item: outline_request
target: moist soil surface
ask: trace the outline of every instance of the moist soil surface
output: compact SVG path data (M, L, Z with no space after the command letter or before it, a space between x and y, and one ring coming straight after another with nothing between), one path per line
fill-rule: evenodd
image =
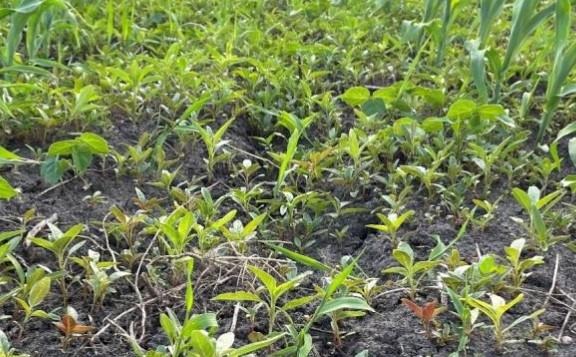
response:
M374 298L370 305L377 311L362 317L343 321L340 326L344 336L341 346L337 346L331 334L329 321L324 321L312 330L315 346L319 356L352 356L367 349L370 356L447 356L457 348L457 341L430 341L422 332L421 324L400 301L407 294L398 288L396 275L382 275L382 269L396 265L391 253L391 245L386 238L367 228L365 224L374 223L372 215L364 213L349 217L340 223L349 226L349 235L340 245L329 237L319 236L316 245L306 253L329 264L338 264L343 256L360 256L360 266L368 276L377 277L389 288ZM18 350L39 357L66 356L135 356L119 328L129 331L131 324L143 348L153 348L167 342L159 324L159 314L170 308L175 311L183 311L183 285L177 282L161 287L153 287L140 281L138 288L142 296L138 297L130 284L115 284L116 292L110 293L101 307L93 308L90 293L79 288L80 284L73 284L70 290L68 303L80 313L80 322L94 326L95 334L72 340L64 350L61 335L52 322L33 318L24 325L15 306L5 305L1 314L15 316L1 321L0 325ZM28 227L56 214L56 224L62 228L83 222L91 228L83 234L88 238L80 253L92 249L100 251L106 259L107 243L101 226L111 206L116 205L128 213L138 210L134 202L136 186L149 197L158 197L165 208L170 207L162 192L143 183L147 179L116 175L109 164L99 162L83 177L68 176L62 183L52 186L43 183L37 167L9 168L1 174L23 191L18 199L0 205L0 232L20 228L19 216L34 207L37 217ZM547 301L546 309L539 319L551 329L547 334L558 335L573 302L569 296L576 296L576 255L562 244L557 244L544 254L545 264L538 266L522 286L526 299L507 314L505 323L537 310ZM474 262L480 254L494 253L503 256L504 248L517 238L526 237L524 229L509 218L523 216L521 209L510 197L499 202L496 216L483 231L469 229L456 245L463 261ZM195 270L196 312L217 311L221 331L228 331L234 312L234 304L212 302L210 298L221 292L233 291L250 280L237 278L242 268L224 267L208 260L198 262ZM414 200L409 206L416 211L416 216L399 234L412 245L419 259L424 259L436 243L434 236L439 236L446 244L456 237L462 222L436 206L434 201ZM566 343L557 346L557 352L547 352L528 338L532 330L529 322L513 329L510 337L517 341L497 348L490 329L476 329L470 342L469 355L490 356L504 355L515 356L576 356L576 343L570 343L570 337L575 340L574 319L569 319L563 331ZM140 126L128 121L116 121L117 125L102 133L117 150L125 143L135 143L142 132L148 129L146 124ZM199 145L189 147L181 157L182 175L189 181L202 174L204 150ZM40 264L55 269L53 257L38 248L21 246L16 253L29 265ZM233 146L257 155L260 149L252 140L245 128L235 123L229 135ZM251 330L266 331L266 320L258 319L254 327L240 312L235 331L239 342L246 342ZM199 181L206 186L210 186L215 197L227 186L235 186L226 167L219 167L214 182ZM416 299L420 303L434 299L446 304L448 300L438 290L434 281L426 280ZM372 209L378 204L372 194L374 187L365 187L362 194L354 200L356 206ZM48 312L62 307L62 297L57 288L53 286L52 293L42 307ZM101 204L91 204L82 198L99 190L107 200ZM248 256L267 256L271 253L261 245L251 245ZM345 189L333 188L331 192L342 200L350 200ZM440 323L455 321L455 317L446 312L438 317ZM26 143L7 143L8 150L22 149ZM303 320L312 310L303 309L295 316ZM114 250L123 248L120 242L108 241ZM246 155L238 151L234 161L241 162ZM508 299L513 293L504 291L502 295ZM317 188L330 187L328 183L320 183ZM553 283L556 288L548 294ZM528 250L525 255L536 255ZM143 251L148 243L140 245Z

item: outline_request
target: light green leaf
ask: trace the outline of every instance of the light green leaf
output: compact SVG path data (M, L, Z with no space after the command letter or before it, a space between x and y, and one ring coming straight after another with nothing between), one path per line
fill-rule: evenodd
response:
M244 356L249 354L263 349L271 345L285 336L285 332L277 335L270 337L264 340L252 343L238 348L230 352L229 353L229 357L239 357Z
M109 153L109 148L108 143L105 139L98 135L93 133L83 133L76 139L90 147L91 152L95 154L105 154Z
M216 356L216 348L215 341L212 340L206 331L200 330L193 330L189 332L189 338L190 344L199 355L204 357L212 357Z
M258 302L262 301L260 297L257 295L253 293L246 291L236 291L238 292L224 293L220 294L213 298L211 299L213 300L224 301L251 301Z
M18 195L18 191L12 187L8 181L1 176L0 177L0 200L9 200L13 198Z
M355 310L374 311L366 302L364 299L357 297L339 297L325 303L322 307L318 312L319 315L329 314L329 313L340 310Z
M38 281L32 288L30 291L30 294L28 300L29 305L33 308L41 303L45 298L50 291L51 283L51 278L47 276Z
M363 87L353 87L348 89L341 95L341 99L347 104L351 106L358 106L363 104L370 99L370 92L367 88Z
M266 288L271 295L273 295L276 289L277 285L277 281L273 276L261 269L257 267L253 266L248 266L248 268L260 281Z
M477 110L477 106L475 102L471 100L464 99L460 99L451 105L448 111L447 115L449 119L456 120L468 119L475 115Z
M269 243L265 242L265 244L274 250L284 255L290 259L296 262L310 267L319 271L330 271L331 269L330 267L323 263L310 257L292 251L283 247L279 246Z

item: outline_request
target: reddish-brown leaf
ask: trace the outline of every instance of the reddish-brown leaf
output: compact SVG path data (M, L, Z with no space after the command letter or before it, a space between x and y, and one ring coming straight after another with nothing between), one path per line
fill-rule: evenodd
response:
M422 320L428 322L432 321L437 314L437 308L436 310L437 304L436 300L431 302L427 302L424 306L422 310L423 312L422 316Z
M404 305L410 309L418 318L423 319L424 315L424 311L423 311L422 307L421 307L412 301L408 299L402 297L401 301Z
M61 321L57 322L56 326L61 332L67 336L74 334L83 334L87 333L93 329L93 327L85 325L78 324L72 316L66 314L61 317Z

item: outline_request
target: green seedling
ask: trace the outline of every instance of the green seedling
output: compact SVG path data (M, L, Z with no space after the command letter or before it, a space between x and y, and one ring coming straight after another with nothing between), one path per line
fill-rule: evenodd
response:
M558 142L553 142L548 149L549 153L549 157L539 158L534 168L540 176L542 181L542 191L545 191L548 185L551 176L555 171L557 172L561 170L562 164L563 159L559 157L558 150Z
M398 242L397 233L406 220L412 217L416 213L412 210L410 210L405 212L399 216L395 213L391 213L387 215L377 213L377 216L380 220L382 224L373 224L367 225L368 228L372 228L385 233L388 235L393 247L398 247Z
M199 134L205 146L208 156L205 160L207 170L209 178L213 179L215 165L227 159L230 154L226 152L219 154L217 152L229 142L223 139L223 136L234 121L234 119L231 119L226 122L215 132L208 126L205 128L197 124L193 125L192 130Z
M178 175L179 169L179 168L173 171L165 170L161 170L160 176L158 180L150 183L152 186L170 191L170 190L173 185L174 181Z
M103 195L101 191L95 191L95 192L89 195L84 196L82 199L83 202L87 202L89 205L94 207L97 206L102 205L108 202L108 201L107 197Z
M249 189L245 187L231 189L229 194L231 199L242 207L246 212L250 212L253 208L253 202L260 198L264 192L264 190L261 183Z
M303 174L307 176L307 181L309 185L317 181L321 178L323 173L328 169L333 161L333 157L332 156L336 149L333 147L328 147L319 151L314 151L306 153L301 160L293 160L298 166L298 171Z
M547 251L550 246L558 241L560 238L553 238L549 228L547 226L544 219L546 212L556 204L563 197L564 193L562 190L558 190L542 197L541 190L534 186L530 186L527 191L515 187L512 191L514 197L528 215L529 219L529 223L527 229L534 241L543 251ZM516 219L522 224L524 221Z
M72 261L84 268L85 274L84 282L89 286L92 291L93 301L92 309L101 308L107 294L115 292L114 288L111 285L118 280L130 275L130 273L125 271L116 271L110 274L106 271L115 268L115 263L111 261L100 261L100 254L89 249L88 256L80 258L76 257L71 257Z
M248 159L244 159L241 164L235 167L235 172L234 177L240 177L244 184L244 188L247 189L253 186L252 183L256 178L263 177L257 174L261 167L258 163L255 163Z
M98 135L91 133L82 133L77 138L55 142L48 148L48 158L42 163L41 170L42 177L49 183L55 183L60 180L68 168L72 167L77 175L81 175L85 173L90 166L95 155L104 155L109 153L109 149L107 141ZM60 157L71 157L73 161L65 160Z
M116 168L114 169L117 175L133 174L140 180L152 166L151 160L154 149L151 147L146 147L150 145L151 136L149 133L145 133L140 136L136 145L126 145L126 153L123 154L115 150L111 151L112 156L116 162Z
M68 114L67 120L72 123L74 123L79 130L83 130L90 122L90 114L100 115L105 109L103 106L96 104L101 98L96 87L92 85L88 85L77 89L72 90L73 100L71 103L64 95L60 95L60 98L67 108Z
M492 125L498 120L504 120L506 117L506 112L501 105L493 104L479 104L474 101L467 99L459 99L450 106L446 115L449 120L450 120L455 142L452 151L456 154L456 158L460 160L466 146L465 144L470 136L470 134L480 134Z
M144 224L146 216L139 211L132 215L129 215L117 206L113 206L109 211L116 221L112 222L106 224L105 229L119 240L124 240L129 250L133 251L136 246L137 228Z
M16 351L17 350L12 347L12 345L9 340L4 331L0 330L0 356L5 357L30 357L30 355L26 354L21 354Z
M480 310L476 308L472 308L467 304L464 303L464 299L462 295L467 296L466 288L465 292L461 295L448 287L445 288L455 309L455 313L460 320L460 326L458 327L459 335L459 339L458 352L464 352L470 340L471 333L477 328L484 325L476 322L480 314Z
M288 346L281 350L274 353L274 356L295 356L304 357L309 355L313 348L312 342L312 338L309 332L313 325L323 317L339 311L375 311L361 297L349 295L345 290L342 294L335 295L346 286L346 282L352 273L356 265L356 259L351 262L333 276L326 287L320 289L319 292L321 299L320 303L316 308L314 313L303 328L299 329L293 324L288 325L287 328L292 341ZM314 259L275 245L268 244L273 249L302 264L323 272L329 272L331 269L324 264Z
M484 213L473 216L469 216L472 222L480 231L484 231L489 223L495 218L495 213L497 208L497 204L500 199L496 200L493 204L486 200L473 199L473 204L474 202L475 207L481 209Z
M535 267L544 263L544 260L542 256L534 256L530 258L521 259L522 251L525 245L526 240L522 238L513 241L510 246L505 248L506 258L510 264L511 268L512 283L514 288L519 289L524 280L530 275L527 271Z
M421 182L426 188L428 193L428 198L431 199L434 195L434 186L436 182L440 179L446 175L438 170L442 162L443 161L439 161L434 163L431 167L427 168L422 166L410 165L403 165L398 169L407 174L418 178Z
M333 312L329 313L330 323L331 328L335 346L340 349L343 345L342 340L342 333L339 322L346 319L362 317L366 315L366 311L356 310L352 310L340 309Z
M356 259L347 265L339 272L333 276L328 285L321 291L322 299L314 313L303 328L297 331L293 326L289 327L289 331L296 341L294 346L289 346L284 351L290 355L303 356L308 356L312 349L312 338L309 332L314 323L318 322L321 317L342 311L374 311L362 298L355 296L351 296L347 294L337 295L341 287L345 286L345 282L350 276L356 266ZM318 266L317 263L312 265Z
M15 188L11 186L11 185L7 180L0 176L0 200L8 200L12 199L18 195L19 193L18 189Z
M50 233L47 238L40 238L34 237L30 239L33 244L49 251L56 257L59 271L62 273L60 280L61 289L64 300L66 303L68 294L66 283L66 277L68 273L67 264L69 257L81 247L84 245L85 241L77 243L70 247L73 241L77 239L84 228L84 224L78 224L69 228L66 232L62 232L59 228L52 224L48 223Z
M27 322L32 317L49 318L49 314L46 312L37 308L45 299L50 292L51 285L52 281L50 277L46 276L34 282L29 282L29 286L28 295L24 298L16 297L14 298L23 310L25 314L24 318L24 322Z
M445 285L455 291L461 291L465 288L471 295L489 288L494 291L504 288L504 279L508 270L508 267L498 263L494 255L484 255L476 262L472 264L466 264L458 263L454 269L445 273L439 275Z
M507 333L514 327L523 322L534 319L545 311L544 309L540 309L529 315L523 316L515 320L506 327L503 326L502 318L507 311L523 300L524 295L520 294L511 301L507 303L502 297L494 294L490 294L490 303L487 303L481 300L469 296L464 299L465 302L472 307L477 309L490 319L492 323L491 327L493 331L497 344L500 346L504 343Z
M353 278L346 280L345 284L352 294L363 298L370 306L374 298L386 288L384 285L378 285L379 280L378 278L374 278L360 279L362 278L352 279Z
M211 335L218 330L218 324L215 313L193 314L194 302L194 291L192 282L193 260L189 260L180 262L186 265L186 276L185 313L183 323L173 311L169 309L160 316L160 324L170 343L169 347L159 346L156 351L144 352L134 336L126 336L130 341L136 355L140 357L236 357L246 356L268 347L283 338L285 334L273 334L259 341L237 348L233 348L235 337L232 331L215 338Z
M398 274L404 277L405 282L409 289L410 299L415 300L415 295L418 289L419 282L423 275L431 271L440 264L440 261L433 261L431 260L415 262L414 252L408 243L402 242L398 246L398 248L393 250L393 255L395 259L402 266L398 267L393 267L385 269L382 272L386 274Z
M473 142L469 144L469 153L472 154L472 160L482 172L483 182L484 186L483 189L483 197L487 196L492 185L493 181L496 176L493 171L493 168L495 164L501 161L505 161L506 157L512 152L521 146L527 138L525 137L514 141L514 136L510 136L496 146L489 148L477 144Z
M197 217L191 212L183 208L178 208L171 215L162 219L158 224L158 228L161 233L160 239L169 254L174 255L180 255L185 253L187 245L195 238L197 238L199 249L204 252L211 248L220 238L215 234L222 231L223 227L231 221L236 216L237 210L232 210L222 217L212 222L208 222L206 226L199 223Z
M238 248L239 252L245 252L247 246L247 242L252 239L256 237L256 230L262 223L268 214L264 213L253 218L245 227L240 220L235 220L230 228L222 227L222 233L232 245Z
M360 142L360 138L362 134L359 129L350 129L348 135L343 135L340 140L339 145L339 149L343 152L347 154L353 161L355 170L359 170L363 164L362 154L365 149L370 143L370 138L367 138L365 142L363 143Z
M555 39L554 60L552 70L549 76L546 94L546 102L544 110L544 115L540 122L537 138L538 143L542 141L558 106L563 97L576 93L576 86L572 83L566 84L570 79L570 75L576 64L576 42L570 42L572 7L570 0L559 0L555 2Z
M271 334L275 326L277 315L280 312L284 313L289 319L291 317L285 312L311 302L317 297L313 295L295 299L288 301L281 306L278 305L280 298L296 288L311 272L305 272L294 277L283 283L279 284L278 280L266 272L254 266L247 267L253 275L260 281L263 287L255 292L243 291L239 291L231 293L223 293L213 298L213 300L224 301L244 301L253 302L259 304L264 304L268 312L268 330Z
M275 187L274 192L278 194L283 185L286 183L286 179L289 173L289 167L291 164L298 149L298 143L302 134L300 130L297 129L292 132L287 144L286 151L283 153L269 153L276 161L280 163Z

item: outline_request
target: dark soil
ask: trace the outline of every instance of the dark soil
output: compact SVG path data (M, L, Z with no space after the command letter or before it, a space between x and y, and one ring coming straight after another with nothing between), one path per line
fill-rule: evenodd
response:
M113 204L133 213L137 208L133 202L136 186L152 197L163 198L163 192L136 181L132 177L118 176L110 169L99 163L82 178L74 178L52 188L42 182L37 167L21 167L2 172L3 176L23 191L21 197L8 203L0 203L0 231L20 228L18 217L33 207L37 216L28 229L41 220L57 213L57 226L66 227L80 222L90 224L91 230L83 233L92 239L83 249L104 247L106 243L99 226ZM382 294L371 303L377 312L361 318L344 321L341 327L346 336L341 347L334 346L328 321L324 321L313 331L315 344L320 356L353 356L366 348L371 356L446 356L456 349L457 341L450 341L443 345L431 341L422 334L420 322L400 302L404 292ZM50 321L33 319L23 327L17 319L0 321L0 328L5 331L18 350L40 357L63 356L133 356L128 343L116 327L110 326L95 339L76 340L63 352L59 333ZM392 257L390 244L386 239L367 229L366 224L373 223L372 215L367 213L350 217L340 222L341 226L350 225L349 236L340 246L331 238L322 236L309 254L331 264L338 264L343 255L357 256L361 251L360 266L368 276L378 277L392 288L397 277L381 275L382 269L396 264ZM560 243L545 254L546 265L540 265L524 284L526 299L512 310L507 318L507 322L540 308L552 283L556 256L560 259L555 292L561 291L576 297L576 255ZM510 199L500 201L496 217L483 232L470 229L457 245L463 260L470 262L477 260L478 252L503 255L503 249L515 239L526 236L524 230L511 220L511 216L523 216L518 206ZM116 284L117 292L108 296L101 310L91 313L91 295L83 291L71 291L69 304L79 311L82 323L93 325L97 331L121 314L130 311L114 322L126 330L134 323L134 330L139 334L142 315L134 289L128 284ZM411 205L418 215L402 232L421 259L435 244L432 235L438 235L447 245L457 234L460 222L445 214L439 216L429 203L415 201ZM233 291L239 283L237 279L223 279L226 270L206 262L200 262L196 268L197 312L211 311L218 312L221 330L227 330L233 314L233 304L211 303L210 298L223 291ZM530 328L528 322L512 331L512 337L522 340L516 344L497 349L489 329L477 329L471 341L470 355L489 356L505 355L514 356L576 356L576 343L559 345L557 353L550 353L525 340ZM168 306L175 311L182 311L183 291L177 285L164 287L161 294L143 283L140 287L143 301L153 300L146 305L146 328L141 345L148 349L166 343L157 318ZM149 129L150 125L133 122L117 113L116 126L104 134L119 152L125 143L135 143L142 132ZM569 310L566 306L573 304L567 296L559 294L552 298L540 320L553 328L549 333L556 337ZM200 146L194 146L181 156L181 180L191 180L204 174L202 158L204 153ZM228 136L234 146L258 155L258 147L242 124L235 123ZM53 258L45 252L32 248L19 248L28 265L41 264L53 267ZM421 302L436 299L446 301L433 286L435 282L427 280L417 299ZM378 204L372 194L373 187L368 187L364 196L356 199L355 205L372 209ZM251 326L241 312L236 330L239 341L246 341ZM55 285L44 308L48 311L64 307ZM81 199L100 190L107 200L104 204L91 205ZM230 182L229 172L221 166L215 181L224 184ZM452 317L447 312L439 317L440 322L453 321ZM264 320L257 322L256 329L264 331L266 326ZM7 306L1 314L13 314L14 306ZM345 201L346 190L333 190ZM564 335L576 339L576 334L567 328ZM12 143L7 149L23 148L21 144ZM171 207L169 202L161 202L160 210ZM240 162L246 155L239 153L233 161ZM256 246L253 250L263 256L262 247ZM426 213L435 213L434 219L427 218ZM225 281L221 284L205 284L214 281Z

